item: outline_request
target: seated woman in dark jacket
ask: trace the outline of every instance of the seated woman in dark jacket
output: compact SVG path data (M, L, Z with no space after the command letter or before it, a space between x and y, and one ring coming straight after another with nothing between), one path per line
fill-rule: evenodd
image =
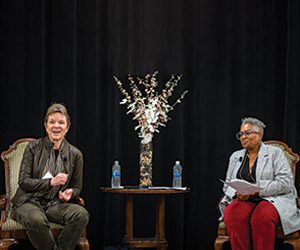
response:
M71 122L66 107L60 104L52 104L48 109L44 121L44 125L48 135L47 137L41 138L29 143L25 150L21 164L18 184L19 188L12 200L13 205L12 214L13 219L24 225L28 236L35 248L40 250L63 249L74 249L81 234L88 223L89 215L85 208L69 201L79 195L82 189L83 169L83 156L80 150L75 147L68 142L65 137L70 127ZM56 242L49 227L49 222L54 222L64 225L63 229Z

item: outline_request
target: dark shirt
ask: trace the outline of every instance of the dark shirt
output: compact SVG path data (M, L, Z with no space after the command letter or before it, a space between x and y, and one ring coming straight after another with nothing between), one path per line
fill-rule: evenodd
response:
M257 163L257 159L256 159L252 168L252 170L250 174L249 160L248 156L245 156L243 161L238 172L237 173L237 178L240 179L247 181L251 183L256 183L256 173L255 175Z
M58 149L54 149L55 156L55 160L56 160L59 153L59 150Z
M256 183L256 176L257 158L255 161L253 165L251 173L250 172L249 164L249 160L248 156L245 156L243 161L237 174L237 178L240 179L247 181L251 183ZM248 201L255 202L259 202L263 200L262 198L257 195L254 195L250 197L249 196Z

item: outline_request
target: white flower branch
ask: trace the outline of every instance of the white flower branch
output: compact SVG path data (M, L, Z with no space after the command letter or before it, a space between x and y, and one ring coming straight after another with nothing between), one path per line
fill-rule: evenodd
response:
M165 87L160 95L156 92L156 88L158 85L157 75L159 71L156 71L152 74L148 74L143 78L137 78L138 84L135 81L134 77L130 75L128 77L129 83L129 87L131 91L131 96L129 92L123 87L123 83L118 78L114 76L114 78L121 93L124 97L119 104L127 104L127 114L131 113L134 115L133 120L137 120L138 124L135 128L135 130L139 130L139 135L142 139L142 143L147 143L151 141L155 132L159 132L158 127L161 126L166 126L165 124L170 119L167 114L174 109L175 105L181 103L188 91L184 91L174 104L170 105L168 102L169 97L171 97L175 88L183 75L172 75L165 85ZM143 97L142 89L146 95Z

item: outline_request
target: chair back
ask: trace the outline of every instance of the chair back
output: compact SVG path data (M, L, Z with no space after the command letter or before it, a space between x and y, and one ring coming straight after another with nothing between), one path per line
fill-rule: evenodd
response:
M36 139L30 138L24 138L16 141L9 147L9 149L1 153L1 157L4 162L5 184L5 189L7 201L6 206L6 211L9 211L11 207L11 203L10 201L11 199L15 194L18 187L18 182L20 167L23 156L24 151L27 146L29 142L34 140Z
M282 149L291 167L294 178L294 182L295 181L296 173L296 165L299 161L300 159L298 154L292 151L292 149L285 143L280 141L274 140L264 141L265 144L272 145L278 147Z

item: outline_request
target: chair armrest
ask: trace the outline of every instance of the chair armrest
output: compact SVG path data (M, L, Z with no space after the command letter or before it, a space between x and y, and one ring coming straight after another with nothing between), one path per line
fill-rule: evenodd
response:
M75 198L76 203L77 203L82 206L84 207L85 205L85 201L82 197L78 196Z
M226 227L224 222L222 219L220 222L219 220L218 229L218 236L228 236L227 233Z
M4 210L6 205L7 199L6 195L0 195L0 209L3 210Z

